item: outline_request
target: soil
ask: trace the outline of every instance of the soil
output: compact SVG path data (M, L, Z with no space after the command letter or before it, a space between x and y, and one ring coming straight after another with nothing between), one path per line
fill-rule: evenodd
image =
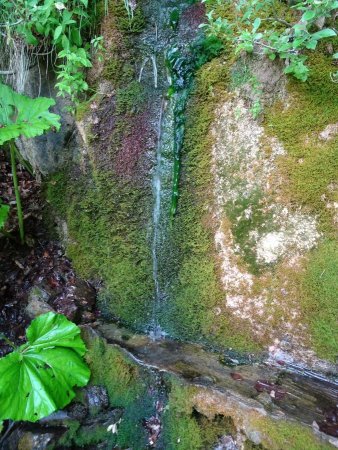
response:
M26 238L26 245L20 245L16 209L15 196L9 159L5 151L0 151L0 196L4 204L10 205L10 215L5 227L5 233L0 233L0 333L4 333L8 338L17 344L25 342L25 330L32 318L27 315L26 308L33 288L43 294L43 299L54 311L64 314L71 320L78 324L92 323L96 320L98 313L95 308L96 291L92 285L77 277L59 242L51 240L44 222L44 214L45 205L41 189L41 184L29 171L18 163L17 169L24 215L24 222ZM4 341L0 341L0 357L12 350Z

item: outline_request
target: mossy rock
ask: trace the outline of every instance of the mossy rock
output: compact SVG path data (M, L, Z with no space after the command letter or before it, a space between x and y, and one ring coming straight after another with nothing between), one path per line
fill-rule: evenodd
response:
M147 205L141 206L146 200L147 196L140 190L127 183L120 184L108 174L101 173L79 176L76 181L72 181L73 176L71 171L56 175L48 182L47 199L57 213L67 221L68 230L67 253L80 275L88 279L99 278L105 281L105 290L100 294L99 304L104 314L110 317L118 317L133 327L142 327L148 323L151 310L153 287L151 268L151 258L145 226L148 220ZM143 216L138 212L143 210Z

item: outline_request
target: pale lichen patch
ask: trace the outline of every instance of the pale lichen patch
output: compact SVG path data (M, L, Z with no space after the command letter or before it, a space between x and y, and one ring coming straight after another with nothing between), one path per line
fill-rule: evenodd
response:
M280 142L275 138L268 136L263 127L253 119L249 109L244 100L236 93L218 108L212 130L214 144L212 148L215 204L214 214L217 225L215 235L215 243L219 258L222 282L225 291L224 304L217 307L217 315L231 313L234 318L249 321L252 332L260 341L270 346L275 342L282 342L288 335L292 343L287 352L301 358L303 349L308 348L309 342L307 327L303 325L301 312L299 308L297 274L302 272L308 251L315 247L320 237L315 218L299 207L297 209L286 201L280 193L285 180L278 169L278 158L285 157L286 153Z
M319 133L319 139L326 141L333 139L334 137L338 135L338 122L336 123L327 125L324 130Z

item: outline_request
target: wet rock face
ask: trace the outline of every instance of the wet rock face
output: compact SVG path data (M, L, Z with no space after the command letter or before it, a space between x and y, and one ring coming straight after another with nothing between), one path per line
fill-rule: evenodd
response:
M18 450L46 450L53 439L54 435L50 433L39 434L35 434L31 432L26 432L20 439L18 443Z
M26 315L31 319L51 311L63 314L70 320L78 322L86 323L94 321L97 318L93 311L95 307L96 295L95 289L88 283L81 279L73 278L71 273L66 275L71 275L65 284L64 274L58 273L51 283L45 280L33 286L30 290L28 296L28 302L25 311Z
M41 136L30 139L21 138L17 140L17 145L23 157L30 162L33 168L43 174L47 174L55 172L61 168L66 161L70 161L77 155L82 144L75 131L75 124L74 119L71 114L66 112L65 109L69 104L65 99L56 96L57 92L55 88L55 75L40 63L40 70L36 67L32 68L25 88L25 94L34 97L42 96L49 97L53 97L56 101L56 105L50 109L51 111L61 116L61 127L60 131L56 133L50 132Z
M235 319L249 322L256 339L267 345L277 345L286 339L290 340L288 350L291 354L304 358L308 339L306 328L301 318L295 274L301 272L308 253L316 246L321 235L315 218L299 206L296 210L282 195L282 185L286 182L279 170L279 160L287 154L281 143L266 133L263 127L254 119L241 91L237 91L218 108L212 131L214 141L213 150L213 164L216 231L215 236L215 244L219 255L224 289L224 303L217 309L217 314L231 314Z
M319 423L319 430L334 437L338 438L338 406L336 406L336 407L326 412L324 421Z
M104 410L109 406L109 402L107 390L102 386L90 386L85 389L85 396L88 407L90 414L94 415L100 411Z
M47 450L50 445L54 440L55 436L54 434L45 430L43 432L42 430L36 431L25 430L18 428L11 433L8 439L1 443L1 449L8 450Z
M226 436L222 436L217 444L214 448L213 450L239 450L239 448L236 443L236 442L231 435L224 435Z

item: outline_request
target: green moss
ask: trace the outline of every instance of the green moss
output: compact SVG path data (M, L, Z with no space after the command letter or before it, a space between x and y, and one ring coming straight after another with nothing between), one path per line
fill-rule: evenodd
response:
M66 424L68 429L63 435L58 442L59 445L66 447L71 447L71 446L76 435L80 427L80 422L75 420L74 421L70 421Z
M107 432L107 427L102 425L97 424L96 426L90 425L89 426L83 425L77 420L69 420L64 423L67 427L67 430L62 436L59 440L56 448L67 448L82 447L89 445L93 445L105 442L106 445L105 450L111 450L115 446L116 438L111 432Z
M333 239L335 235L335 227L333 217L333 208L327 208L328 204L337 201L337 190L334 188L338 171L338 140L337 136L325 141L319 139L319 135L330 123L335 123L338 116L338 86L330 80L330 73L333 69L331 55L326 55L322 44L317 51L310 54L308 60L311 75L305 84L290 79L288 88L291 96L290 106L286 108L280 104L275 105L267 114L266 129L271 131L284 145L287 154L279 159L279 167L288 181L284 186L284 196L294 203L302 205L304 209L316 216L321 230L326 238ZM336 321L338 311L334 292L337 288L336 278L337 274L336 241L327 241L310 254L310 258L305 275L299 289L299 299L303 313L304 322L308 323L313 345L319 356L333 360L337 357L338 339Z
M96 426L90 425L82 425L76 421L67 422L68 430L62 437L59 444L69 448L80 447L104 443L107 450L114 448L132 448L136 450L144 450L147 445L147 434L142 422L145 417L151 417L154 413L154 398L149 394L151 386L155 384L152 374L144 371L134 363L118 348L108 344L100 338L91 337L84 331L83 336L86 342L88 350L86 358L91 370L91 384L105 386L108 392L110 405L113 409L117 407L123 409L122 419L118 426L118 435L107 431L107 426L98 424Z
M71 443L70 447L74 448L74 444L81 448L88 445L93 445L105 442L105 450L110 450L115 447L116 437L112 433L107 431L107 426L98 425L94 427L92 426L84 426L79 428L74 436L72 436Z
M139 112L144 104L145 100L145 94L144 89L141 83L135 80L131 82L125 87L118 89L116 95L116 115L126 114L130 115Z
M320 50L310 54L309 59L310 76L307 82L301 83L290 79L289 89L293 99L289 107L285 109L281 104L275 106L268 113L266 123L267 129L272 131L282 142L287 152L287 156L280 158L280 167L290 181L284 185L285 192L291 199L307 207L309 211L318 215L322 230L327 233L333 233L332 213L326 206L323 196L328 201L333 199L334 193L330 191L329 186L335 181L338 170L338 138L325 142L318 139L318 135L329 123L335 123L338 116L338 85L332 82L330 78L330 73L333 69L331 56L323 54Z
M128 183L121 182L104 172L97 173L93 172L89 176L81 175L73 183L71 173L58 174L48 183L47 198L50 203L67 222L69 237L67 245L67 253L79 274L85 278L99 278L104 280L105 288L100 297L99 304L104 314L120 318L132 326L141 327L148 322L151 306L153 287L151 271L151 257L146 232L146 226L148 218L147 192Z
M254 424L258 431L261 431L262 435L262 445L269 450L282 450L286 449L291 450L299 450L303 449L312 450L329 450L333 447L317 438L311 429L296 423L279 420L278 421L270 419L257 419Z
M115 444L123 448L132 448L136 450L143 450L146 448L147 434L142 422L144 418L151 417L154 413L154 399L151 394L150 386L155 386L156 382L152 374L145 371L134 363L124 354L122 350L107 344L101 339L86 339L88 350L86 357L92 372L91 383L97 385L104 385L108 392L111 407L122 407L124 410L123 417L118 429L118 434L116 437Z
M262 266L257 262L257 258L253 241L249 232L256 231L261 235L272 230L272 213L268 214L266 212L266 207L262 193L263 192L257 191L252 193L249 197L244 197L233 202L228 202L226 209L227 216L231 222L231 228L235 241L240 247L241 254L244 260L249 266L253 274L259 274ZM250 206L250 215L245 214Z
M124 62L120 55L116 52L117 53L113 53L105 63L103 74L104 78L112 82L114 86L120 86L132 81L134 76L134 72L135 72L133 68L129 62Z
M123 33L127 33L132 34L137 33L141 33L144 29L146 21L142 10L139 4L133 12L133 17L128 16L123 0L110 0L109 5L109 11L116 17L118 17L118 29Z
M230 417L226 417L219 415L212 420L201 414L196 411L193 406L192 399L198 388L182 384L172 377L170 381L171 387L168 403L163 418L164 448L171 450L188 450L209 449L214 447L220 436L230 433L235 434L236 430Z
M135 63L134 40L133 35L144 30L145 22L142 10L139 5L134 11L133 18L129 18L124 4L124 0L110 0L108 3L108 14L105 19L104 28L103 30L105 41L110 44L105 53L103 71L102 75L104 79L109 80L115 88L121 88L132 82L135 78Z
M314 346L319 356L336 361L338 354L338 329L337 325L338 309L337 295L338 289L338 243L335 241L326 241L311 253L310 257L302 283L303 295L301 306L303 310L304 319L309 323L312 334Z
M168 272L172 274L171 289L169 293L170 301L166 307L166 311L162 320L165 329L175 336L187 339L196 339L247 350L257 348L256 344L252 341L248 324L243 322L234 326L231 318L224 315L216 316L213 308L223 304L224 295L216 265L217 257L214 246L214 233L211 215L209 211L209 197L212 191L211 158L212 139L209 133L215 109L220 99L225 97L225 92L231 60L221 57L206 64L198 71L195 89L187 109L186 135L182 152L182 160L183 173L180 189L180 196L177 215L174 220L171 235L173 251L167 259Z
M104 385L108 393L111 406L126 408L134 402L135 398L145 393L146 387L146 380L142 381L139 367L126 358L120 349L107 345L102 339L96 338L94 339L86 339L88 351L86 355L86 359L91 369L91 383L95 385Z
M146 98L143 86L135 80L133 39L129 34L141 29L142 12L139 6L134 12L134 18L130 24L123 0L110 0L109 5L109 14L104 18L103 28L106 40L110 45L105 55L103 74L113 83L115 91L112 129L99 130L100 136L96 135L95 127L86 130L88 140L91 144L90 159L86 173L81 173L74 167L63 173L55 175L47 185L47 198L55 212L66 221L68 229L67 254L72 260L75 268L84 278L98 279L103 281L103 287L100 292L98 303L104 315L111 319L117 317L132 327L142 328L148 324L153 294L153 283L151 271L151 256L147 233L148 222L151 215L152 198L151 187L145 181L141 187L140 179L136 180L114 170L121 158L121 150L126 137L133 131L133 117L143 109ZM81 104L77 112L77 118L81 119L86 115L91 101ZM103 139L106 144L103 151L101 143ZM100 104L97 113L101 114ZM125 168L120 168L119 172L123 172Z

